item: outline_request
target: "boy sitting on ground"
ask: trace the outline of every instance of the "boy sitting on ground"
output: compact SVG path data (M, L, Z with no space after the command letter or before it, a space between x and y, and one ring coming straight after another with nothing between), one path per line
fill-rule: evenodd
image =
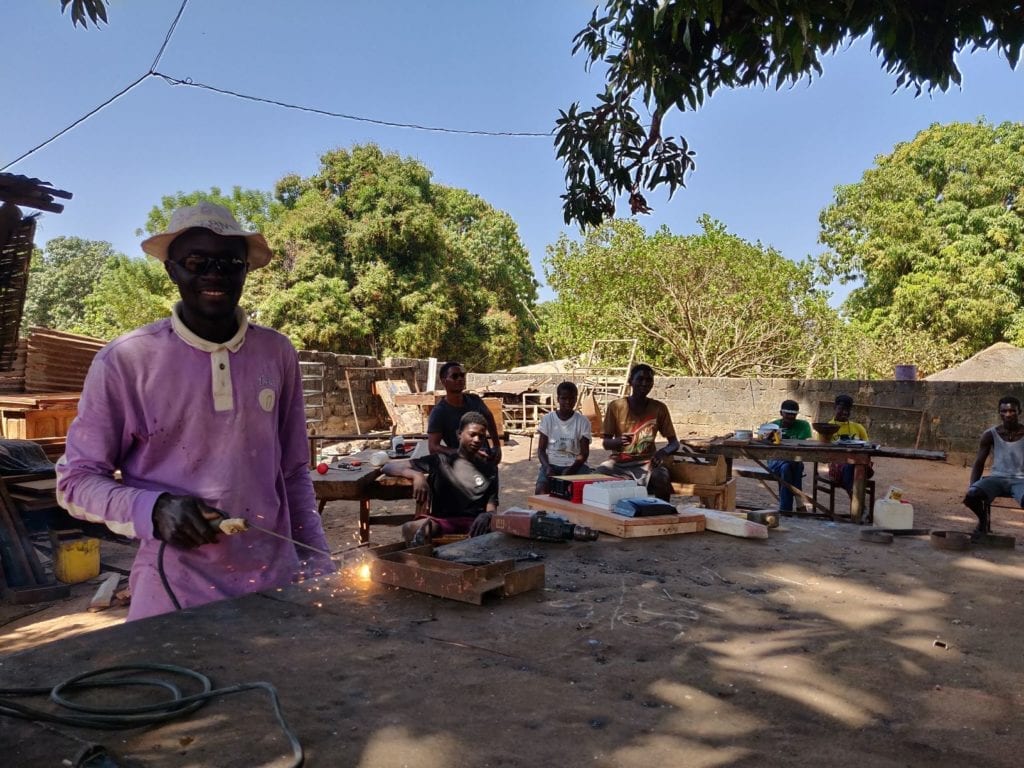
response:
M483 456L481 450L487 443L488 423L481 414L471 410L461 417L458 432L458 451L452 454L434 453L417 459L388 462L382 470L385 475L408 478L413 482L413 496L420 505L429 502L429 514L403 525L403 539L416 544L427 543L439 536L467 534L472 537L490 531L492 514L498 509L498 470L496 464Z
M578 389L574 383L565 381L558 385L556 392L558 410L544 414L537 428L539 436L537 453L540 466L535 487L535 494L549 493L549 480L552 476L567 475L592 472L587 463L592 435L590 420L575 409L578 398Z

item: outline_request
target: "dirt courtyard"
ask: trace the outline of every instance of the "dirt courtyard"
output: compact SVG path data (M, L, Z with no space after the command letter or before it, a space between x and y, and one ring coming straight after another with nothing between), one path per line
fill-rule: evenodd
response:
M546 567L546 589L476 607L370 584L365 595L317 607L307 625L315 636L316 614L342 621L336 633L352 632L370 668L348 678L366 685L367 698L302 722L315 746L320 728L334 728L343 761L313 747L307 764L377 766L756 766L1018 766L1024 745L1024 564L1020 549L933 550L926 538L900 538L887 546L860 541L858 525L787 517L764 543L708 533L642 539L544 544L521 541ZM123 622L124 608L91 615L83 610L96 585L79 585L72 598L49 606L0 606L0 670L24 683L43 658L63 650L88 648L90 632ZM915 508L915 527L970 530L974 519L960 503L969 469L945 463L884 459L875 463L877 488L899 485ZM500 506L525 505L538 469L523 442L505 448ZM356 540L356 503L334 502L325 509L325 525L333 550L348 549ZM1024 541L1024 512L999 508L992 527ZM739 500L767 507L772 500L754 480L739 479ZM177 764L140 753L131 755L143 765L205 765L198 748ZM264 676L278 681L287 710L290 670L271 663ZM362 551L352 551L334 584L350 584ZM397 541L399 529L374 526L372 543ZM397 692L382 704L381 689L423 691L405 705ZM130 554L105 545L104 556L126 564ZM440 674L454 652L461 661L457 674ZM361 726L347 730L337 724L348 717ZM369 624L379 629L370 645L365 644ZM216 764L247 765L243 756ZM380 502L374 510L408 503Z

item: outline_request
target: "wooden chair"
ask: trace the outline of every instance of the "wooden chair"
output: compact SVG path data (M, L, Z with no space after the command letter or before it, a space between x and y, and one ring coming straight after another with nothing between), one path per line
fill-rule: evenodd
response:
M830 517L835 517L835 500L837 490L846 492L842 485L832 480L827 473L827 464L825 475L819 471L818 464L814 463L812 473L812 488L811 497L817 504L819 493L827 498L827 506ZM876 489L874 479L865 479L865 492L866 508L863 512L863 521L869 525L873 519L873 511Z

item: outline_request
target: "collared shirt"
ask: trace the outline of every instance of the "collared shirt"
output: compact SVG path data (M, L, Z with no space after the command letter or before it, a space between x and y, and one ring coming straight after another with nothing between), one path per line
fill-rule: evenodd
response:
M97 354L87 376L75 421L69 430L66 455L58 462L58 500L74 517L103 523L116 532L141 540L131 576L132 598L129 620L174 610L172 602L158 575L157 560L161 542L153 537L152 510L160 494L193 495L228 514L326 551L327 547L308 470L308 444L297 354L287 338L270 329L241 322L238 334L226 344L211 344L190 333L176 316L150 324L113 341ZM300 558L325 573L334 570L329 559L252 529L194 549L165 546L164 571L180 605L187 607L287 584L301 571ZM121 470L123 483L113 480L114 470Z

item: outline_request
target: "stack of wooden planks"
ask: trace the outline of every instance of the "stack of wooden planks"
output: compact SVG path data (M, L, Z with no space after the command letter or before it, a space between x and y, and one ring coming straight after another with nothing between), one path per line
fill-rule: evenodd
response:
M32 217L21 217L19 209L10 205L0 205L0 371L11 371L14 366L26 293L36 220Z
M46 328L32 327L28 335L25 374L25 392L57 392L80 391L93 358L106 342L91 337L51 330Z
M27 347L27 339L21 338L16 341L13 361L6 370L0 370L0 393L20 393L24 391Z

